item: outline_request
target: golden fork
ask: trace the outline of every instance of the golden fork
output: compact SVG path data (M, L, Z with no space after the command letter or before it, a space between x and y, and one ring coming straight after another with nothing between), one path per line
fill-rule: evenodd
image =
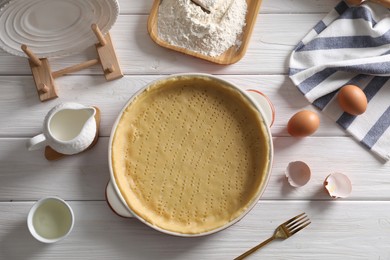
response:
M309 219L305 213L302 213L290 219L278 226L273 235L273 236L256 246L242 254L233 260L238 260L243 259L259 249L275 239L286 239L290 237L307 226L311 223Z

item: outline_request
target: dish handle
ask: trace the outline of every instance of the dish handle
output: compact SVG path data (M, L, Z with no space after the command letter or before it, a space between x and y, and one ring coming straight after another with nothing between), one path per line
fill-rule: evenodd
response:
M107 203L113 212L118 215L125 218L132 218L133 216L122 202L118 196L114 187L114 186L111 179L107 184L105 194Z
M257 104L264 113L264 119L267 125L270 127L273 125L275 118L275 110L273 105L269 98L264 94L261 92L257 90L251 89L247 89L248 94L252 97Z

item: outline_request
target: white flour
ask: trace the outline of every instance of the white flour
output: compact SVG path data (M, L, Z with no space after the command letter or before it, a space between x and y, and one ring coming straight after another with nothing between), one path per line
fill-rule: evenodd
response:
M239 46L240 42L236 39L242 32L242 30L245 25L245 18L247 10L246 0L215 0L221 2L217 9L213 10L209 13L205 12L201 7L193 3L189 0L163 0L159 8L158 19L158 37L172 45L185 48L195 52L214 57L220 55L232 46Z

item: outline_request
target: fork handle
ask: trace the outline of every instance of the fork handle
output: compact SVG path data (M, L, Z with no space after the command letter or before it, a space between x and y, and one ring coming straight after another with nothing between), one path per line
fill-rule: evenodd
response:
M258 245L254 247L242 254L233 260L239 260L243 259L259 249L275 239L275 236L273 236L268 239L264 241Z

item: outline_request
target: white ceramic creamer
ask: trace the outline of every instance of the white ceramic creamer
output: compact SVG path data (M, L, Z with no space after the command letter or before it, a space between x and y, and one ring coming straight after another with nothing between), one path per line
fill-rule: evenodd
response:
M97 131L95 118L96 110L94 107L87 107L81 104L68 102L69 103L62 103L56 106L49 111L44 120L43 127L43 133L40 134L28 140L27 146L29 150L34 150L39 149L45 146L49 146L56 151L60 153L69 155L81 152L90 146L94 139Z

